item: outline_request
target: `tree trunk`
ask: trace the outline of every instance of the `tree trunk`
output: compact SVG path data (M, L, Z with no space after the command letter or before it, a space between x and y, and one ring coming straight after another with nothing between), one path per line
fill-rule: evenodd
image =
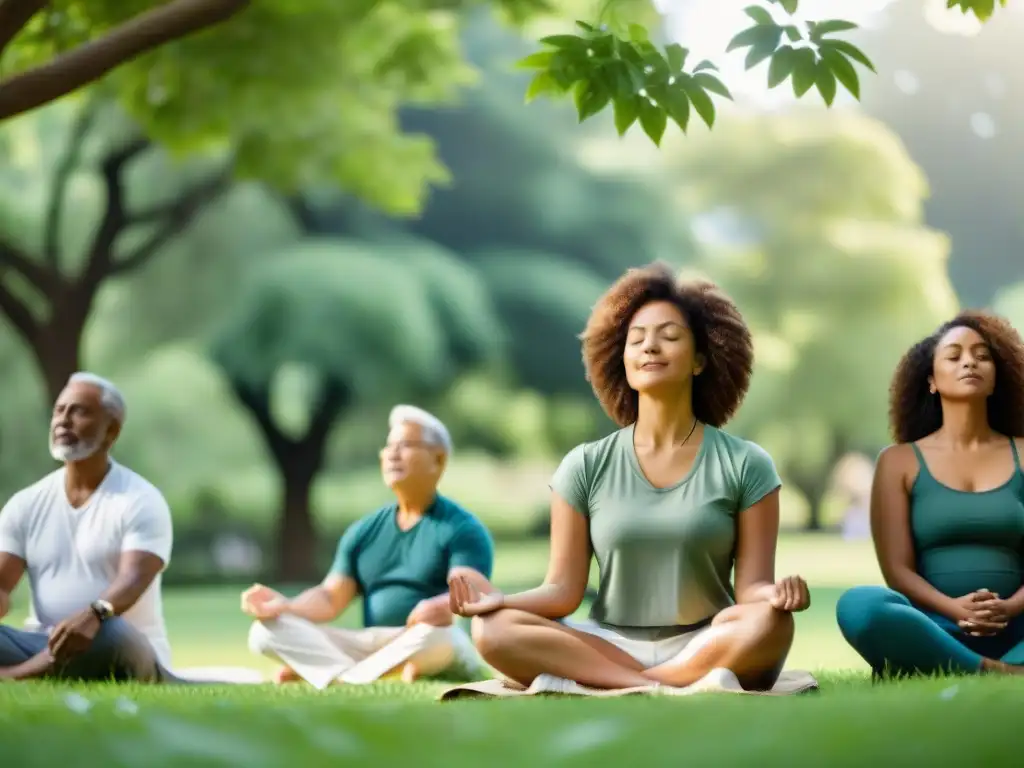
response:
M90 313L95 294L86 287L76 285L61 299L51 302L55 305L63 304L60 310L54 313L48 323L41 327L36 337L32 342L32 351L37 361L46 388L50 406L54 403L71 375L81 369L80 351L86 323Z
M146 210L131 212L126 209L123 176L128 163L151 146L147 139L137 138L111 151L100 165L106 193L106 206L87 253L85 267L75 276L61 271L61 259L57 249L68 180L80 157L81 148L98 109L95 102L89 102L73 124L66 153L57 166L44 228L43 258L37 258L0 239L0 309L31 351L37 363L52 405L72 373L80 369L80 350L84 330L97 295L105 281L140 268L190 224L206 204L221 194L230 184L233 158L211 177L183 191L174 199ZM150 225L150 235L126 254L114 259L118 238L135 225ZM40 314L3 282L6 275L17 275L36 292L46 310Z
M293 459L278 465L282 483L282 503L277 529L277 575L280 580L291 582L313 582L321 576L317 561L317 532L311 504L311 492L316 473L310 471L310 466L304 463L296 451Z
M277 529L277 579L288 582L316 582L322 575L317 555L318 537L311 502L312 485L322 469L330 430L348 403L348 395L344 388L331 380L325 383L322 395L312 410L309 427L303 436L295 438L285 435L274 422L271 415L269 385L257 387L232 379L232 386L239 400L249 411L258 425L269 453L278 470L282 485L282 497Z
M819 471L792 471L787 474L791 482L804 496L809 506L808 515L805 530L814 532L822 530L822 517L824 498L828 490L830 475L837 461L843 456L847 449L847 442L841 434L833 433L828 457Z

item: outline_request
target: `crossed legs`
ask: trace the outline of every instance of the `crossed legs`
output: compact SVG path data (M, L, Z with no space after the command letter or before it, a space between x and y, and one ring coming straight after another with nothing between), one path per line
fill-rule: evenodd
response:
M524 685L529 685L538 674L547 673L592 687L608 689L651 685L655 683L683 687L698 681L714 668L726 668L732 671L747 690L767 690L773 686L784 665L795 632L792 614L777 611L765 602L733 606L719 613L708 627L695 636L682 652L667 662L647 668L623 650L607 641L556 622L517 610L504 609L473 619L472 632L474 643L486 662L504 675Z
M169 682L174 680L160 665L149 641L126 621L118 617L109 620L103 624L88 650L64 664L57 666L48 665L40 672L33 660L47 648L48 638L45 633L25 631L0 624L0 669L5 677L16 680L40 677L85 681L107 681Z

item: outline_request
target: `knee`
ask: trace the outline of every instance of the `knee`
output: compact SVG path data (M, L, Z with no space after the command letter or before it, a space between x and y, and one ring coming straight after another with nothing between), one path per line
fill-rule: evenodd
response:
M250 627L248 635L248 647L251 653L261 656L269 653L272 645L273 637L272 631L262 621L255 621Z
M514 642L514 632L517 626L533 623L534 616L525 612L512 609L501 609L491 613L474 617L471 623L471 636L478 653L486 660L501 652L510 642Z
M159 678L158 664L155 652L146 637L121 617L115 617L104 622L93 641L91 649L92 653L108 661L115 678L120 679L149 680Z
M855 643L875 626L887 607L900 599L892 590L878 586L856 586L841 594L836 606L836 620L841 632L849 642Z
M778 610L766 602L747 605L747 614L745 618L759 642L766 642L788 648L792 643L795 632L795 621L792 613Z

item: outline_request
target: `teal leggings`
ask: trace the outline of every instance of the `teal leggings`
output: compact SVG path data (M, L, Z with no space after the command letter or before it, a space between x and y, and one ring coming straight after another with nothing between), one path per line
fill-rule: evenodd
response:
M917 608L903 595L887 588L876 586L859 586L849 590L840 597L836 609L838 625L845 639L879 675L894 675L950 673L978 673L985 657L1013 664L1024 664L1024 616L1018 616L999 634L989 637L974 637L966 633L948 618Z

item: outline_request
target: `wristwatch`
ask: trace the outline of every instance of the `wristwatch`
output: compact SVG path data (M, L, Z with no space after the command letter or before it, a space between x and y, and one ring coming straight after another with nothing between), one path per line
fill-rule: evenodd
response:
M97 599L89 606L100 622L106 621L114 616L114 609L111 603L102 599Z

